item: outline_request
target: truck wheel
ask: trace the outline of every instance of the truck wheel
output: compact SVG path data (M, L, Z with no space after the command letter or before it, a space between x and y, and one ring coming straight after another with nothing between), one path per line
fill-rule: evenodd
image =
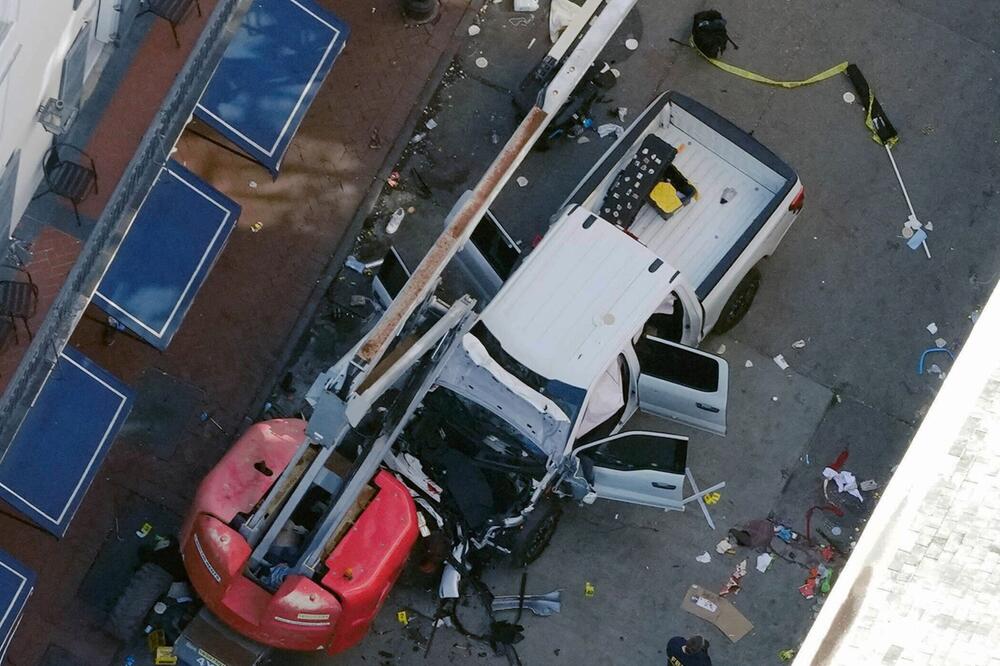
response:
M713 329L717 333L725 333L737 325L748 311L759 289L761 277L759 270L755 265L745 276L731 295Z
M520 568L526 566L539 558L549 544L556 531L561 515L562 506L552 499L542 499L532 512L527 515L525 522L513 536L511 542L511 556L513 567Z
M168 591L173 581L172 577L166 570L148 561L139 568L109 614L106 629L109 634L122 641L130 641L137 636L145 618L157 600Z

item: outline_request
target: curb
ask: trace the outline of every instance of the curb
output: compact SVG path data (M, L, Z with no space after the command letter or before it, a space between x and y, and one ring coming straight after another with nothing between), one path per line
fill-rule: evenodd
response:
M468 28L480 10L490 0L470 0L451 37L448 46L442 52L423 89L415 102L382 165L375 174L361 203L355 212L344 235L327 262L313 288L293 328L287 336L280 355L273 366L269 381L258 392L240 420L247 423L253 423L274 391L278 378L291 362L294 351L310 326L321 301L353 247L354 240L361 232L363 224L376 205L386 180L401 157L425 109L440 86L446 71L464 43ZM236 433L242 430L237 424Z

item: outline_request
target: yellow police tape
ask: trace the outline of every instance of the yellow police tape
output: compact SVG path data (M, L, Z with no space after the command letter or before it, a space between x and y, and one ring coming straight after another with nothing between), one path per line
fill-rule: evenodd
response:
M693 37L688 40L691 47L709 62L724 71L749 80L764 84L788 88L794 88L815 83L826 79L843 72L847 69L849 63L845 61L804 80L798 81L778 81L750 71L729 64L717 59L708 56L694 45Z
M871 132L871 137L875 142L890 148L896 144L899 138L898 135L894 135L886 141L882 140L874 124L872 117L872 112L875 96L869 85L869 98L866 109L865 125Z

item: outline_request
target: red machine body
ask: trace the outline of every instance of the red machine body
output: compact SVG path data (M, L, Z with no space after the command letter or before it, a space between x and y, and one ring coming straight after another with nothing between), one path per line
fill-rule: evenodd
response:
M250 514L284 469L305 437L305 422L297 419L277 419L253 425L233 446L201 483L181 535L181 549L189 579L207 607L235 631L260 643L286 650L324 650L335 654L361 641L404 565L418 533L415 505L406 487L388 471L380 470L373 479L374 495L325 560L327 571L319 581L300 575L289 575L273 594L243 572L253 549L232 525L238 513Z

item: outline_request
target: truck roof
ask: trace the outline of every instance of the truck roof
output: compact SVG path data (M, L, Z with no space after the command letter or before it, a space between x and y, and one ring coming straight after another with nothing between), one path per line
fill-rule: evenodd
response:
M556 380L587 390L667 297L677 272L638 241L586 209L574 206L553 226L484 310L481 319L506 352L519 362L547 379Z

